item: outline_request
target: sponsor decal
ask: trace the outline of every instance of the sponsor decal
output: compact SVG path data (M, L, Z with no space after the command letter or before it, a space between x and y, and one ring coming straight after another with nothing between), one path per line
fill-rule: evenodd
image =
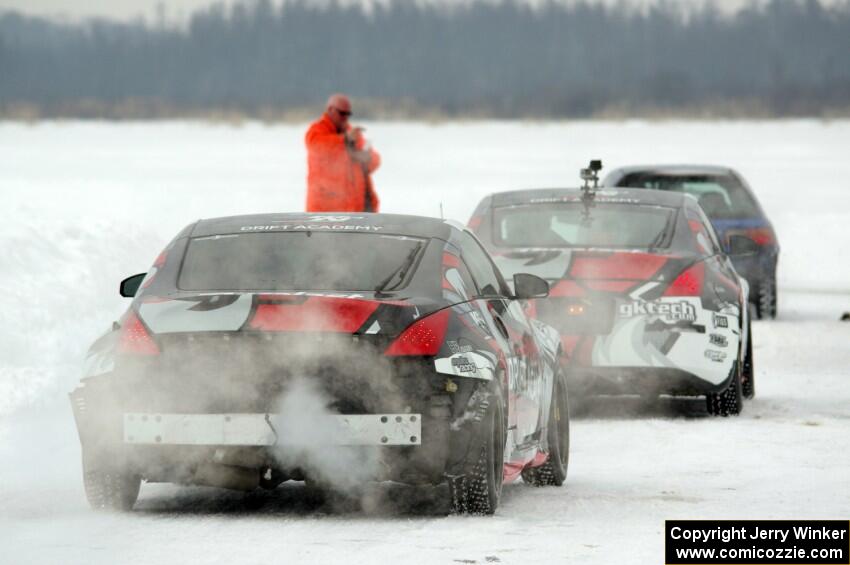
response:
M303 224L282 224L280 225L264 225L242 226L239 230L244 232L269 231L303 231L312 230L316 231L320 230L333 231L367 231L376 232L385 228L381 226L359 225L345 224L311 225Z
M708 349L710 350L705 350L704 355L705 357L713 362L717 362L718 363L722 362L727 358L727 354L724 352Z
M495 359L474 351L466 354L453 354L452 357L435 359L434 365L437 372L466 378L473 378L485 380L492 380L495 375L496 369Z
M595 194L595 201L599 202L618 203L625 203L636 204L642 202L638 199L619 196L617 191L612 191L598 190L594 192ZM545 197L530 199L528 203L535 204L547 203L570 202L580 202L582 198L579 194L560 197L555 196L551 197Z
M728 341L726 337L720 334L713 333L709 335L710 343L715 346L720 347L727 347Z
M459 372L463 373L476 371L477 367L467 357L463 356L459 356L451 358L451 364L454 369Z
M467 353L473 350L471 345L459 345L458 341L452 340L448 340L446 343L449 349L453 354L462 353Z
M273 300L275 296L315 297L330 298L353 299L364 299L366 295L355 293L348 294L336 293L328 293L305 291L294 291L290 292L282 291L275 291L273 292L261 292L261 296L267 300Z
M728 318L725 316L714 314L712 316L714 328L728 328Z
M363 219L366 217L360 216L345 216L323 215L318 215L310 217L307 221L312 222L319 222L340 223L345 222L352 219Z
M662 319L669 322L688 321L692 322L696 320L696 309L689 301L671 302L648 302L636 300L619 305L618 312L621 317L646 316L657 316Z

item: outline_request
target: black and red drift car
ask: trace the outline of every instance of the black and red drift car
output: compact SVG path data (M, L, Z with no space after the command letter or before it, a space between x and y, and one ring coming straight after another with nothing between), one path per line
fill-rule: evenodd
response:
M719 243L712 225L694 197L686 194L642 189L597 189L588 185L582 189L541 189L496 193L483 199L469 222L504 273L526 272L536 274L551 283L549 297L533 301L530 314L560 330L571 392L576 399L583 394L639 394L650 398L660 394L705 396L709 413L724 416L740 413L744 398L754 396L753 358L748 313L748 284L738 273ZM756 252L749 238L730 236L731 251L742 256ZM595 170L584 169L583 178L595 178Z
M124 280L121 295L135 297L122 319L90 348L83 384L70 395L81 441L86 494L93 507L132 508L142 481L203 484L236 489L271 488L288 479L335 483L309 460L280 456L286 449L318 449L332 458L335 449L370 451L381 461L371 479L421 484L448 482L453 512L494 513L503 483L521 475L529 483L560 485L566 477L569 443L567 393L559 362L560 338L554 329L526 316L518 300L546 296L549 285L535 275L515 274L511 290L477 239L460 225L435 219L381 214L344 215L272 214L202 220L187 227L166 247L150 271ZM326 400L319 411L284 402L296 381L307 382ZM303 412L296 422L280 411L287 405ZM316 427L331 430L314 446Z

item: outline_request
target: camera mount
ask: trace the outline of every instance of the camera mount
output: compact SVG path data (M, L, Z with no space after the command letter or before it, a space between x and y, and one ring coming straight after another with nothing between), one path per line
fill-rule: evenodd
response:
M591 160L588 167L580 169L580 178L585 182L581 189L585 195L591 195L598 187L599 178L598 173L602 168L602 160ZM593 182L593 186L589 186L591 181Z

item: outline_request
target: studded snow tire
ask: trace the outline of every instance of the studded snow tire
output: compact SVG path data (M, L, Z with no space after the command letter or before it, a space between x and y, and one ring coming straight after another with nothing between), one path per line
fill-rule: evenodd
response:
M111 465L88 463L84 462L83 469L85 494L90 506L96 510L111 510L128 511L132 509L138 497L141 484L141 477L117 465Z
M534 486L561 486L566 479L569 459L569 405L566 388L562 375L558 374L556 378L552 401L547 428L547 434L549 449L549 455L545 463L539 467L527 468L522 471L523 481Z
M756 311L758 319L775 319L777 314L777 304L776 283L775 274L761 280L759 284L756 300Z
M457 514L488 515L495 513L501 496L503 477L504 449L506 438L504 411L500 399L489 403L485 417L481 423L483 432L478 447L470 451L470 459L465 467L465 472L462 476L449 477L448 481L451 503L451 512Z
M743 363L742 374L742 394L745 399L752 399L755 395L755 377L753 353L752 342L752 334L751 327L748 326L747 333L747 345Z
M736 360L731 370L732 374L729 384L726 389L719 393L711 393L706 396L706 407L709 415L726 417L732 415L736 415L740 414L743 405L742 378L739 361Z

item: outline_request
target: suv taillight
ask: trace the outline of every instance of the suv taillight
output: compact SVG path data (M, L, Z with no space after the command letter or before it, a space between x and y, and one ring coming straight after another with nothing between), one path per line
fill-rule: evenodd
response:
M133 310L130 310L127 315L119 331L118 352L122 354L143 355L160 355L160 349L152 338L148 330L141 321Z
M744 232L745 235L753 240L757 245L762 246L772 244L776 242L775 234L770 227L749 229Z
M388 356L432 356L437 354L442 346L450 316L451 308L445 308L414 323L404 330L389 346L383 353Z

